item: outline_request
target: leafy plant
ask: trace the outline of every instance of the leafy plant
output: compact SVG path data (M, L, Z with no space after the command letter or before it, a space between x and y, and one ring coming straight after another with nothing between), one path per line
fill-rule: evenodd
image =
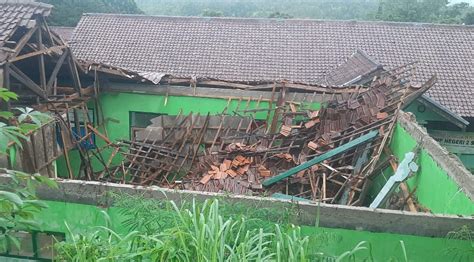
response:
M474 261L474 231L468 226L464 226L459 229L448 233L446 238L447 240L445 253L452 257L453 261ZM469 245L458 245L457 242L460 241L469 242Z
M5 88L0 87L0 100L4 100L5 102L9 102L11 100L17 100L18 98L17 94L14 94L16 93L10 91Z
M11 176L12 184L6 185L0 185L0 252L5 252L10 242L20 249L19 240L13 235L20 230L39 230L40 226L35 219L35 215L47 207L47 205L36 197L36 188L40 185L44 185L52 187L57 187L56 183L48 178L41 176L38 174L30 175L22 172L3 169L0 168L0 173L5 173Z
M19 126L11 125L0 121L0 154L6 154L10 146L22 148L21 139L28 140L25 134L40 127L45 123L53 119L48 114L33 110L32 108L27 107L25 108L15 108L21 113L18 117ZM4 88L0 88L0 100L7 102L11 100L16 100L19 98L15 93L11 92ZM14 116L13 112L6 111L0 111L0 119L11 120Z
M51 116L45 113L40 112L28 107L24 108L18 108L14 108L22 113L18 116L18 121L21 123L32 123L36 125L37 127L41 127L44 123L46 123L51 120Z
M364 260L374 261L371 257L370 246L367 242L362 242L350 251L344 253L339 257L328 256L311 247L309 237L303 235L300 227L291 225L287 226L275 225L271 228L250 228L245 217L224 218L221 213L220 200L205 201L202 205L194 201L179 207L173 201L168 201L169 205L162 202L154 205L150 202L146 204L144 208L152 210L156 208L162 212L170 212L170 216L156 218L153 213L147 214L145 219L134 217L143 215L143 213L122 213L132 217L126 217L127 225L131 225L130 222L132 218L142 221L137 224L133 224L135 230L131 230L124 237L107 227L95 227L89 232L74 234L69 230L69 242L61 242L55 246L58 253L57 260L62 261L197 261L235 262L239 261L274 261L278 262L289 261L347 261L360 260L359 253L369 250L369 257ZM156 226L161 229L155 232L146 220L159 220L164 218L169 223L165 226ZM133 210L133 206L128 207Z
M10 142L12 142L14 146L21 148L22 148L22 144L20 140L20 139L24 139L26 140L27 138L19 127L13 126L8 126L7 124L0 122L0 155L2 154L6 154L10 145Z

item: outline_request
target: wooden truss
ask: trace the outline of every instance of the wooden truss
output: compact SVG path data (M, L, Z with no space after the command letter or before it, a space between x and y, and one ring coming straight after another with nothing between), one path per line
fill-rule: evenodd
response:
M38 17L34 26L21 36L18 41L9 41L10 49L10 53L8 57L0 66L3 70L3 86L10 90L13 78L27 88L38 97L38 102L42 101L45 102L53 100L58 93L56 83L58 74L64 65L68 68L74 91L81 95L81 83L79 73L79 69L70 49L63 41L60 37L50 30L43 17ZM31 72L26 72L19 67L18 64L32 58L36 58L38 66L34 68L38 71L34 73L39 75L39 80L33 80L31 76ZM49 60L55 64L51 72L47 72L45 66L45 60Z

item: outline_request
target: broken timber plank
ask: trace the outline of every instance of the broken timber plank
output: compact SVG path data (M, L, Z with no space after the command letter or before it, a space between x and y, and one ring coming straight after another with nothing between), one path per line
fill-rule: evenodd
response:
M269 186L308 168L334 156L349 150L357 146L365 143L377 137L378 135L378 130L373 130L367 134L362 136L347 143L341 146L331 150L325 153L295 167L289 170L271 178L265 180L262 184L265 186Z
M406 202L410 211L413 212L418 212L418 211L411 196L407 185L406 182L401 182L399 186L402 191L405 198L406 198ZM398 164L392 157L388 160L394 173L398 168ZM385 153L390 156L391 154L390 150L387 147L383 149Z
M400 183L407 179L410 173L418 171L418 167L414 161L415 153L411 152L405 153L405 157L398 167L394 175L392 175L376 197L370 205L369 208L377 208L385 203L390 194L394 189L395 183Z

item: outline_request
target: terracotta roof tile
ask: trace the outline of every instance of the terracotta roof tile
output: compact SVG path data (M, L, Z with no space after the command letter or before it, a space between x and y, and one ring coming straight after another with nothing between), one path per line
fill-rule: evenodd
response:
M35 23L30 20L34 19L35 15L46 16L50 14L52 7L51 5L46 4L30 0L0 0L0 48L4 46L6 41L10 39L19 27L32 27ZM0 63L4 61L8 57L8 53L4 50L0 50Z
M407 23L263 19L171 17L127 15L85 14L76 28L72 38L72 47L76 56L80 59L106 63L136 71L165 73L183 76L196 76L216 78L233 81L251 81L285 79L289 81L315 83L357 49L362 50L388 68L419 60L418 80L424 80L434 74L438 74L439 82L429 93L431 97L461 116L474 117L474 27Z

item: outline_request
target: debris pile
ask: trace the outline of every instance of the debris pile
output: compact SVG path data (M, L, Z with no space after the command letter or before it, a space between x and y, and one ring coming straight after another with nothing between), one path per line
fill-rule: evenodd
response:
M152 120L152 125L137 134L133 141L121 141L124 162L103 179L117 182L126 179L129 183L141 185L157 185L165 187L212 192L229 192L238 194L259 195L283 194L304 199L349 205L362 205L371 175L377 168L377 163L385 146L389 142L398 114L402 107L429 89L436 81L435 76L421 86L412 85L410 80L414 72L414 66L410 64L380 75L373 79L369 87L354 86L338 92L337 87L328 88L327 99L318 110L310 104L290 100L288 86L283 82L273 89L272 97L279 96L266 108L257 106L253 109L236 110L231 114L225 109L220 115L180 114L176 116L160 116ZM267 112L267 119L256 118L256 112Z

